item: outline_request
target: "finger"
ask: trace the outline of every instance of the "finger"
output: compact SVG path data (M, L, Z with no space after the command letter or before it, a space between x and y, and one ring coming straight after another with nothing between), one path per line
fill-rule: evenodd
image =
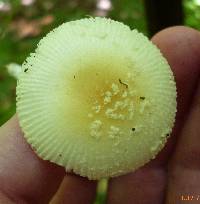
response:
M162 53L167 59L173 71L177 85L178 99L178 109L176 121L172 136L168 143L167 147L161 152L157 158L135 172L117 178L111 179L108 194L108 203L112 204L125 203L123 204L136 203L147 204L163 203L166 180L166 164L174 145L176 138L175 136L180 132L184 117L187 113L193 97L193 90L197 83L198 75L200 68L198 61L198 57L195 55L198 49L199 34L195 30L183 27L172 27L174 28L169 28L162 31L153 37L152 41L160 48Z
M170 163L169 168L169 179L167 201L168 204L175 203L186 203L186 201L189 203L200 203L200 78L199 83L195 98L193 103L191 107L190 113L187 118L183 129L176 148L175 153ZM199 58L200 56L200 46L199 48ZM200 57L199 59L199 65L200 63Z
M61 181L65 174L64 169L46 161L44 161L38 158L31 149L22 136L23 135L19 127L16 115L13 118L8 121L5 125L1 127L0 132L0 142L1 146L0 151L0 191L16 203L24 202L31 203L47 203L51 197L57 189Z
M68 204L66 203L73 204L91 204L94 202L96 191L96 182L94 181L89 181L88 179L74 175L75 174L69 174L67 175L66 175L63 181L59 190L56 194L54 198L50 204Z
M48 203L57 190L65 174L65 170L62 168L47 161L44 161L37 157L37 156L26 142L23 137L16 116L14 116L11 120L6 123L0 130L0 145L1 143L0 153L0 203L8 203L6 200L14 201L14 203L20 203L25 202L30 204L32 203L43 204ZM81 198L83 203L87 203L87 201L92 199L95 195L95 182L90 182L86 179L76 176L66 175L63 190L65 190L64 203L77 204L76 199L72 202L73 194L77 199L77 195ZM71 197L69 196L66 197L66 195L71 195ZM69 201L66 201L68 197Z
M155 161L158 163L165 165L167 163L168 159L173 152L173 150L180 132L183 126L185 117L189 110L193 99L195 87L197 86L199 73L200 73L199 58L200 36L199 32L193 29L181 26L177 26L179 27L174 27L163 30L153 37L152 41L158 46L163 54L167 59L174 74L176 83L177 91L177 108L176 121L171 136L168 140L167 144L163 150L160 153Z

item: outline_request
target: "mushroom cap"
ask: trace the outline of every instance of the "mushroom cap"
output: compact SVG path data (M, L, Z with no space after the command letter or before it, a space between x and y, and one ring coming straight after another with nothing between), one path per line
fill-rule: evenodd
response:
M39 157L62 166L68 171L72 171L80 175L93 179L118 176L135 170L151 160L164 146L174 124L176 109L176 87L173 74L166 60L162 55L157 47L142 34L117 21L105 18L96 17L67 22L56 28L40 41L35 52L30 55L22 65L23 71L20 75L17 86L17 111L21 128L27 141L32 147Z

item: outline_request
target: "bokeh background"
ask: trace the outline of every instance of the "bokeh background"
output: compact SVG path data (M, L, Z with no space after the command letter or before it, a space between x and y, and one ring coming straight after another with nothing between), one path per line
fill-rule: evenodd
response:
M163 28L175 25L186 25L200 30L200 0L165 0L161 1L157 0L77 0L6 0L0 0L0 126L12 116L15 112L15 95L16 79L13 75L13 70L18 69L18 65L21 65L30 52L33 52L36 47L39 40L52 29L64 22L91 16L104 16L109 17L115 20L121 21L133 28L137 29L141 32L150 37ZM98 191L97 198L95 203L102 203L105 198L106 181L101 181Z

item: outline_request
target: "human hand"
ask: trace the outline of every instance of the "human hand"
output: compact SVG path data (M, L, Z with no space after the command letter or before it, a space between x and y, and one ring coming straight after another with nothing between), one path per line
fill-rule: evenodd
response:
M111 179L109 184L107 204L159 204L163 203L172 204L187 203L181 198L186 198L187 195L194 196L192 202L190 199L188 203L196 203L200 202L200 181L200 126L199 124L200 118L200 35L196 30L182 27L174 27L162 31L153 37L152 41L159 47L171 66L174 73L177 85L178 97L178 109L175 126L172 134L168 141L166 146L155 159L133 173ZM17 116L15 116L0 128L0 203L5 204L11 204L15 203L20 204L26 203L43 204L48 203L58 188L64 177L64 184L59 197L58 204L92 204L95 196L96 186L96 182L71 174L66 174L63 168L38 158L24 139L17 120ZM199 195L199 201L197 200Z
M108 199L108 204L180 204L184 203L193 204L200 203L200 33L192 29L183 27L173 27L164 30L155 35L152 40L160 49L163 54L167 59L175 76L178 95L177 101L178 103L176 121L173 131L165 147L156 158L135 172L117 178L111 179L109 186Z

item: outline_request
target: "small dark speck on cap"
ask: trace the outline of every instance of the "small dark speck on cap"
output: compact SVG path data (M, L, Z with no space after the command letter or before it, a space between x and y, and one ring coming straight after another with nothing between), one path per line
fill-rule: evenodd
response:
M135 128L131 128L132 131L135 131Z
M28 71L28 68L27 68L23 71L26 72Z
M142 96L141 97L140 95L140 99L143 100L146 98Z

